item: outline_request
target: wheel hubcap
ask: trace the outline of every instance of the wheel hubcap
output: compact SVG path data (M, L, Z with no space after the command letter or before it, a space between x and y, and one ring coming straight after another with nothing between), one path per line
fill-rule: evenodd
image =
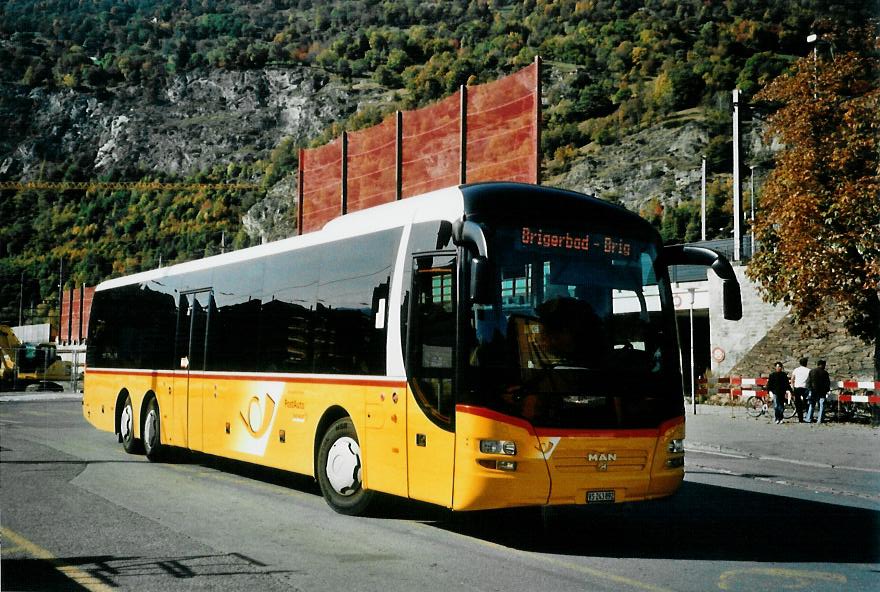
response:
M339 439L333 444L328 452L326 471L327 478L335 491L344 496L353 495L359 488L361 481L361 466L359 445L353 438L344 437Z
M156 427L157 419L155 410L151 410L147 416L144 427L144 440L147 446L151 449L155 446L157 438L157 432Z
M133 415L131 406L124 406L120 420L120 429L123 440L128 440L132 434L132 419Z

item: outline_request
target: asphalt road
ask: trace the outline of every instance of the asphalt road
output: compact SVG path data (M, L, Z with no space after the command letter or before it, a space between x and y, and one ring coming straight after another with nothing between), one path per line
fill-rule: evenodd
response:
M77 400L4 401L0 397L0 590L380 590L388 592L430 589L528 591L573 590L876 590L880 563L880 430L865 426L776 425L727 410L703 408L688 420L687 481L672 499L647 504L456 514L426 505L388 499L373 518L349 518L332 513L310 479L197 455L180 454L172 462L157 464L124 453L112 435L96 431L83 420Z

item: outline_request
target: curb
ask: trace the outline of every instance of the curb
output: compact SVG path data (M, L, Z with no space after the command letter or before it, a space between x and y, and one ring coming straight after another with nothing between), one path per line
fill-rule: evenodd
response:
M46 401L81 401L83 397L82 393L18 393L14 394L8 394L0 395L0 403L7 402L23 402Z

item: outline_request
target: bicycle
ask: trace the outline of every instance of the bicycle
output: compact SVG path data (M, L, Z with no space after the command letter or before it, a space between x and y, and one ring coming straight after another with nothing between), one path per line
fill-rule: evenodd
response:
M825 408L825 421L864 423L875 423L876 406L870 403L868 398L874 396L873 391L861 390L848 390L838 387L827 394Z
M751 395L744 403L748 415L757 419L763 415L770 413L770 408L766 399L771 397L765 395L764 397L757 395ZM789 393L785 394L785 402L783 408L783 419L790 419L796 415L796 408L793 400L793 396Z

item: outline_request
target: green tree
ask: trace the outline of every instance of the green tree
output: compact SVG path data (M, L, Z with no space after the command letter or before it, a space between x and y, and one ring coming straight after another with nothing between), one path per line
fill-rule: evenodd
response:
M748 276L759 282L765 299L790 305L797 320L810 328L828 300L836 302L845 315L848 332L874 345L875 378L880 378L880 199L880 159L878 155L880 131L880 90L877 83L880 65L870 34L861 52L835 52L834 58L815 61L812 55L797 61L792 73L776 79L756 96L782 105L769 119L769 136L779 138L786 146L762 191L762 211L755 227L756 238L764 245L748 267Z

